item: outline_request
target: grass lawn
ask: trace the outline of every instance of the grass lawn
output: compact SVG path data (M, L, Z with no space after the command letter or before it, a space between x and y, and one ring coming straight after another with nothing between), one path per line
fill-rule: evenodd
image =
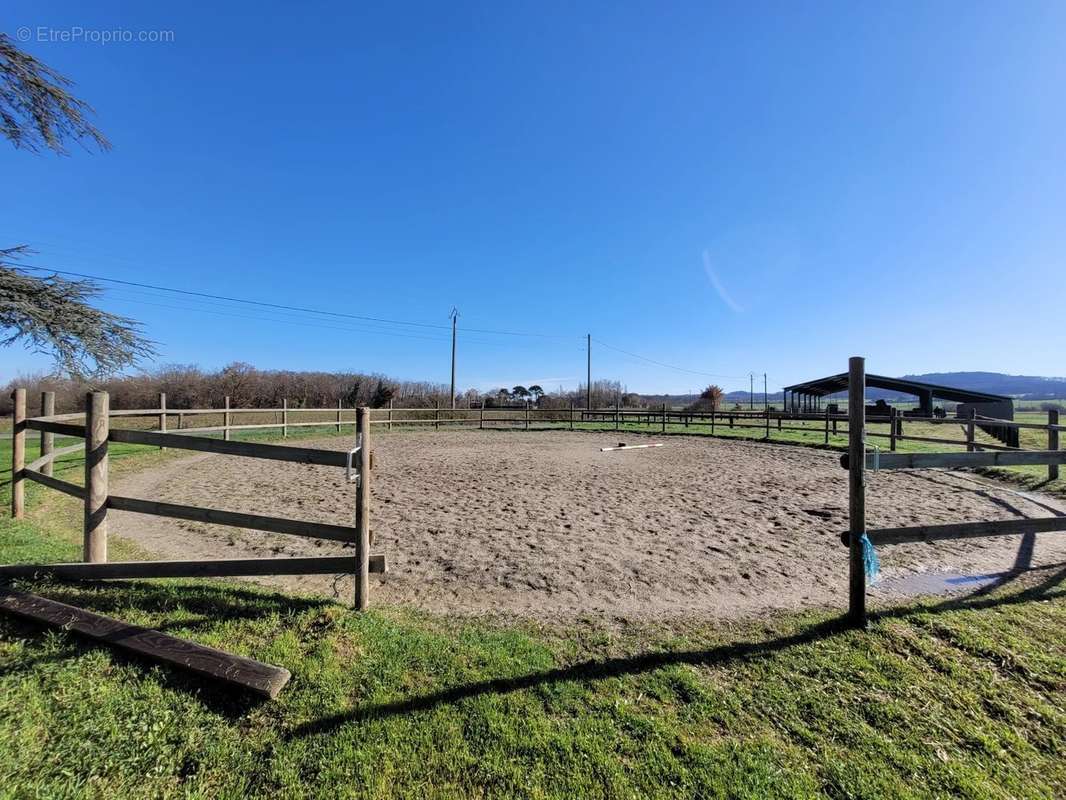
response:
M1052 798L1066 796L1066 569L1046 571L969 600L920 604L881 611L866 632L844 630L829 612L783 616L751 623L652 627L595 618L567 626L446 618L391 607L360 614L328 600L288 597L244 584L180 580L97 583L20 583L28 590L286 667L294 678L273 703L234 694L207 681L9 618L0 617L0 797L536 797L867 797ZM74 560L81 554L77 502L30 483L27 521L0 518L0 562ZM178 454L115 446L112 470L117 476ZM0 502L8 503L10 452L1 445ZM114 559L145 556L113 538ZM76 457L56 473L72 480L82 469Z

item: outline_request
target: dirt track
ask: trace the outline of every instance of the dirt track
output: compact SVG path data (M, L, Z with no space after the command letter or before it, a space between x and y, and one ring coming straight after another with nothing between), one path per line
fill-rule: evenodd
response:
M836 535L846 527L847 486L836 454L805 448L711 439L669 437L662 448L601 453L599 447L618 443L619 434L465 431L384 434L375 436L373 551L387 555L390 573L373 581L372 604L411 604L434 611L495 612L547 619L588 615L642 619L751 616L773 609L846 605L847 556ZM353 522L354 489L337 469L223 456L194 456L134 476L119 484L114 492L158 500L344 524ZM867 518L870 527L1045 516L1064 505L1045 498L1027 499L969 476L927 471L871 474ZM112 530L165 558L351 553L338 543L113 512ZM950 543L901 545L879 549L885 576L946 570L981 573L1066 562L1066 535L1038 535L1029 557L1019 537L994 537ZM265 579L292 591L351 596L351 578L312 577ZM344 450L351 446L347 439L332 439L307 445Z

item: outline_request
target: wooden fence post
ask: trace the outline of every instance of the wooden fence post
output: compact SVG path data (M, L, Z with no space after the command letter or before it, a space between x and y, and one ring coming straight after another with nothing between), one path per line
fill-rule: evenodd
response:
M711 435L713 436L715 433L716 409L712 406L711 415Z
M769 441L771 436L770 413L768 405L764 412L765 414L765 438Z
M970 408L966 429L967 452L974 452L976 449L975 444L975 424L976 410Z
M359 446L358 461L358 479L356 499L356 522L357 536L356 543L355 605L358 610L366 610L368 606L369 591L370 509L370 412L368 406L357 407L356 425L357 441Z
M484 430L484 414L485 410L484 401L482 402L479 413L479 430Z
M392 431L393 409L393 405L394 401L391 397L389 401L388 416L388 422L387 429L390 433Z
M282 412L283 438L287 438L288 434L288 429L287 425L288 421L288 407L287 398L283 398Z
M12 447L12 515L13 519L22 519L24 515L24 503L25 481L23 471L25 463L26 399L26 389L18 388L13 391L12 396L14 404L13 412Z
M615 431L619 431L619 411L620 409L619 402L616 401L614 413L614 427Z
M108 529L107 523L108 477L109 394L105 392L89 392L86 397L85 434L85 482L83 544L83 560L92 563L102 563L107 561Z
M893 407L890 413L890 451L895 452L897 448L897 419L899 411L897 408Z
M55 393L52 391L45 391L41 393L41 416L51 416L55 414ZM54 434L50 432L46 432L42 431L40 435L40 455L43 456L51 454L54 448ZM53 475L53 465L50 461L42 465L41 472L49 476Z
M226 441L230 440L231 436L230 428L231 424L230 403L230 397L225 395L224 400L223 423L223 437Z
M824 443L826 446L829 444L830 434L830 415L829 410L830 409L826 408L825 415L825 420Z
M667 415L666 404L665 401L662 405L662 424L661 430L664 434L666 430L666 417Z
M337 416L336 433L341 433L342 425L341 427L342 419L342 400L339 398L337 408Z
M865 534L865 446L864 439L865 417L865 360L861 357L851 357L849 363L848 401L849 407L849 618L854 625L864 628L866 624L866 580L862 538Z
M440 403L438 399L435 403L435 413L434 418L435 426L435 430L439 432L440 407Z
M529 401L526 399L525 404L524 416L525 430L529 430Z
M161 433L167 433L166 392L159 392L159 405L160 411L158 428ZM160 450L165 450L166 448L160 446Z
M574 430L574 414L575 410L573 401L570 402L569 425L569 430L572 431Z
M1048 434L1048 450L1059 450L1059 431L1049 427ZM1048 412L1048 422L1049 426L1058 426L1060 414L1057 409L1050 409ZM1048 480L1057 480L1060 475L1059 464L1052 464L1048 466Z

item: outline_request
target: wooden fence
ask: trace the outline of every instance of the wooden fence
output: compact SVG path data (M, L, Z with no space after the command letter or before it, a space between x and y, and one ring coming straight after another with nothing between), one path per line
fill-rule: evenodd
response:
M1047 466L1049 479L1057 479L1066 451L1059 451L1059 412L1050 411L1047 424L999 420L970 414L967 419L892 415L866 418L864 401L865 375L863 358L851 359L848 414L728 410L706 411L673 410L664 405L654 409L598 408L535 409L530 407L497 409L387 408L293 408L284 400L279 408L233 409L227 397L222 408L170 409L163 393L154 409L110 410L106 393L88 394L85 413L54 415L54 398L43 392L40 417L27 418L25 390L15 390L12 511L17 519L24 513L24 480L32 480L84 500L84 564L0 565L0 578L47 572L61 576L111 578L334 573L352 571L355 575L355 605L361 609L368 607L368 573L385 572L385 556L370 556L370 432L372 427L451 426L491 429L503 427L575 429L577 425L620 430L639 427L666 432L668 426L702 429L714 436L719 428L759 429L768 441L776 431L822 432L826 445L832 436L848 436L848 450L841 463L850 469L850 528L843 538L851 549L850 615L857 621L865 620L865 579L862 564L862 534L874 544L907 541L1066 529L1066 518L873 530L865 531L865 470L1034 465ZM110 495L107 479L107 444L111 441L346 468L359 479L355 527L331 525ZM345 557L106 563L107 512L108 508L176 518L355 543L356 558ZM231 440L232 432L280 429L285 438L291 429L326 427L354 426L362 446L351 454L282 445ZM976 440L976 431L987 426L1046 431L1047 450L1034 451ZM54 478L52 467L56 457L86 448L85 486ZM904 426L914 423L963 426L965 440L906 434ZM900 441L965 446L966 452L896 453ZM29 464L24 463L26 430L41 432L41 457ZM156 429L110 428L111 419L150 418ZM85 438L85 443L55 450L54 435ZM186 426L187 419L214 415L221 425ZM242 415L273 415L274 422L236 423ZM868 449L868 438L887 439L888 450ZM885 424L888 432L869 430L867 424ZM221 434L221 439L193 434Z
M966 422L966 441L921 437L908 437L913 439L967 446L967 452L929 453L904 453L871 451L868 445L865 412L865 359L853 356L849 362L848 452L841 456L841 464L849 473L849 529L840 538L849 549L849 619L859 627L867 623L865 549L876 545L1019 534L1029 534L1066 531L1066 516L1002 521L984 521L874 529L866 529L866 471L933 468L970 468L996 466L1048 465L1049 478L1057 478L1059 465L1066 463L1066 451L1058 450L1058 414L1054 411L1047 426L996 420L995 425L1010 425L1016 428L1039 428L1048 430L1048 449L1043 451L1026 451L1011 447L976 444L974 434L977 418L972 414ZM889 436L896 437L894 425Z
M368 608L369 574L385 572L385 556L371 554L370 515L371 440L370 410L364 407L353 410L358 447L348 453L265 443L230 440L230 430L303 425L284 420L276 425L230 425L231 416L242 410L226 409L182 410L181 415L224 413L224 425L168 432L165 397L159 409L110 410L107 392L88 393L84 414L53 415L54 397L44 392L41 417L26 417L26 390L18 389L13 393L14 405L12 484L12 514L17 520L25 515L25 480L31 480L84 501L82 563L13 565L0 566L0 579L43 574L88 579L211 576L240 576L354 573L354 599L357 609ZM110 492L108 477L108 446L110 442L126 443L342 468L357 485L354 526L330 524L120 496ZM355 556L123 562L107 562L108 513L110 509L307 537L328 539L354 544ZM85 450L84 486L54 476L52 472L57 457ZM111 427L111 420L134 417L158 418L159 431ZM26 431L40 431L41 456L29 464L24 463ZM83 438L84 442L55 450L55 435ZM222 430L222 439L190 434ZM341 425L339 409L336 424Z

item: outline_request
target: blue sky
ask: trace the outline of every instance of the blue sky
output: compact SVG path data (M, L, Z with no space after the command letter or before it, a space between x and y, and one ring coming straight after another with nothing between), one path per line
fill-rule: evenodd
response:
M618 378L637 391L687 391L712 382L744 389L749 372L768 373L771 387L845 369L848 355L865 354L870 371L887 374L974 369L1053 375L1066 374L1063 276L1066 251L1066 5L1059 3L482 3L390 4L7 2L0 27L11 36L28 27L27 50L74 79L115 148L106 154L36 155L0 146L4 191L0 245L31 244L35 264L146 283L443 327L379 324L220 303L127 287L107 291L102 305L140 320L160 346L160 362L220 366L236 359L271 368L377 370L397 377L448 381L448 312L460 309L459 388L527 383L573 387L585 374L585 333L608 345L690 371L658 366L594 343L594 377ZM89 30L173 31L170 43L48 41L76 26ZM48 367L48 359L12 347L0 352L0 380Z

